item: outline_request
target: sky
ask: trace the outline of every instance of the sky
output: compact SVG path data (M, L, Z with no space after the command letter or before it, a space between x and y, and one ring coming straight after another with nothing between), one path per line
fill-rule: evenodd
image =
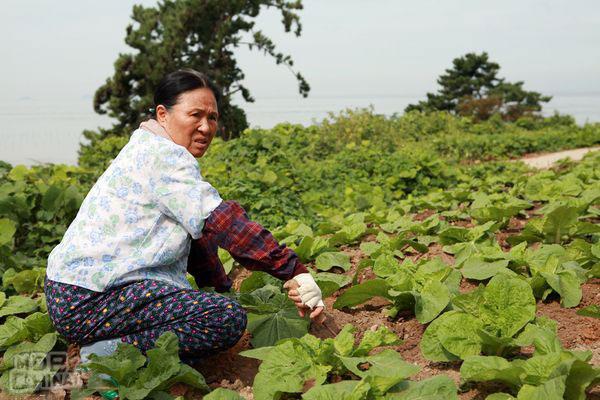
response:
M525 81L524 89L539 91L545 94L600 94L600 3L596 0L561 1L555 0L504 0L500 2L486 2L475 0L364 1L350 0L303 0L304 8L300 13L303 29L300 37L285 32L277 12L267 12L257 18L257 27L273 39L281 51L293 55L296 69L303 74L311 86L310 97L393 96L424 97L426 92L437 90L436 78L450 66L453 59L466 53L487 51L491 60L501 64L500 75L510 81ZM114 72L113 64L119 53L132 51L123 41L133 4L156 5L156 0L60 0L3 0L0 30L0 103L35 99L57 105L83 99L91 99L95 90ZM284 98L301 100L295 79L289 71L258 52L240 48L236 52L241 67L246 75L244 82L257 99Z

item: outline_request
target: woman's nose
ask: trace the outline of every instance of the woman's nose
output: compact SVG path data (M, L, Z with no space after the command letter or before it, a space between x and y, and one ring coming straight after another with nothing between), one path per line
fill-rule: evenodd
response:
M209 124L207 119L202 119L197 129L200 132L207 132L209 129Z

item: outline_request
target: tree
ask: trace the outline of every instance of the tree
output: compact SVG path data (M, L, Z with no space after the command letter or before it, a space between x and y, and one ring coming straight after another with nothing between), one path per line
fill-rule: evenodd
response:
M513 83L506 82L504 78L498 78L499 64L489 61L487 52L481 54L471 53L453 60L453 68L445 70L445 74L441 75L437 81L441 88L436 94L427 93L427 100L406 107L405 113L413 110L426 111L447 111L453 114L472 117L476 121L486 120L495 114L499 114L505 121L514 121L523 116L538 116L537 112L541 111L541 103L550 101L552 96L544 96L537 92L525 91L522 86L524 82L520 81Z
M148 109L152 107L154 88L165 74L181 68L192 68L206 73L223 90L219 136L228 139L236 136L248 126L244 111L231 103L231 96L239 91L246 102L254 102L250 92L241 82L245 75L237 65L233 51L240 46L248 46L274 58L276 64L282 64L290 69L298 81L300 94L306 98L310 89L309 85L300 73L294 71L292 57L278 52L272 40L256 29L254 20L264 8L280 10L285 31L300 36L301 28L299 16L295 11L303 8L300 0L163 0L155 7L134 6L132 17L134 23L127 26L125 42L137 52L130 54L120 54L114 65L115 72L96 92L94 98L94 110L100 114L106 114L118 120L109 130L100 128L98 132L84 130L84 136L92 141L91 146L98 140L108 136L130 134L148 114ZM242 41L244 33L251 35L251 41Z

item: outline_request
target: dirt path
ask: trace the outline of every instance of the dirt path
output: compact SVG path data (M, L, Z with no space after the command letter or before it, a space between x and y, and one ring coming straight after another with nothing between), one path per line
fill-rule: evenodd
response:
M575 161L582 159L585 154L591 151L596 151L600 150L600 147L589 147L587 148L582 148L558 152L538 155L532 154L524 157L519 160L532 167L542 169L546 169L552 166L557 161L561 159L568 158Z

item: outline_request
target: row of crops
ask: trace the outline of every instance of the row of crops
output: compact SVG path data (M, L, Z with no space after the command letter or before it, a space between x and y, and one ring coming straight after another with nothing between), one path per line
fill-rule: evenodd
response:
M227 295L236 298L248 312L251 347L241 352L244 358L261 361L251 389L253 399L451 399L472 397L497 399L586 399L600 381L597 357L591 350L567 348L559 338L559 323L539 313L539 304L552 302L595 322L599 316L598 304L581 305L586 284L596 288L600 277L600 153L591 153L580 163L564 162L551 171L532 172L520 163L494 162L463 165L449 154L439 154L434 150L405 148L384 153L369 143L311 147L310 134L286 125L267 132L251 132L236 143L216 144L212 158L203 161L206 176L250 210L252 215L270 227L277 239L292 247L313 272L334 318L360 310L385 315L386 323L367 329L347 324L326 335L312 331L308 319L300 317L282 289L282 282L262 272L252 273L236 285L239 289ZM69 398L83 398L107 386L100 373L113 376L121 399L176 398L169 389L178 382L194 388L207 399L242 399L241 394L206 382L201 373L179 361L177 336L170 332L162 336L145 356L132 345L122 344L112 357L92 357L91 376L84 387L71 381L69 362L51 362L52 355L67 351L67 341L55 332L48 317L43 290L46 256L59 241L99 171L88 168L57 166L24 167L0 165L0 271L3 280L0 295L0 384L3 394L30 394L51 387L66 389ZM401 351L402 339L395 328L412 319L425 328L418 346L424 362L406 362ZM424 374L431 365L440 366L456 373ZM221 259L231 273L239 268L225 252ZM330 130L344 130L352 121L343 118ZM444 121L455 127L461 121ZM232 164L232 156L244 160ZM68 379L57 384L57 376Z

